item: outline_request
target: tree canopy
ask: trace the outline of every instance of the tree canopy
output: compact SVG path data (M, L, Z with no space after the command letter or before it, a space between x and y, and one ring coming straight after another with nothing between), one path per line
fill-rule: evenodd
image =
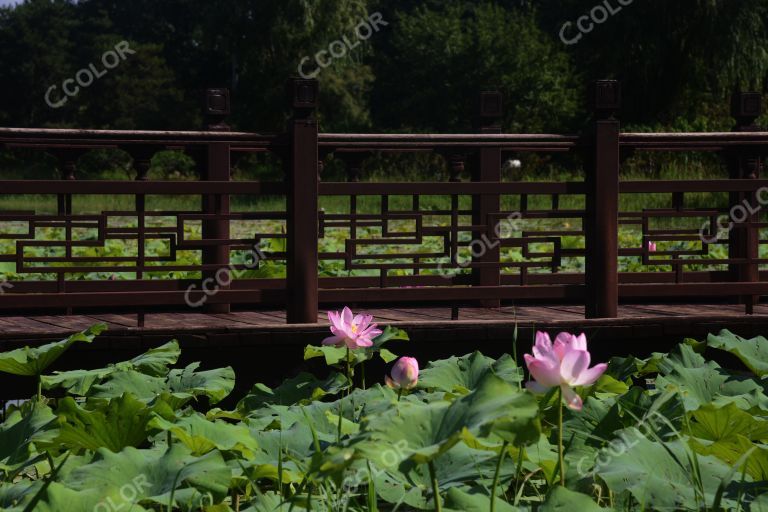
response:
M202 125L200 98L207 87L229 87L233 95L232 124L240 130L282 131L286 114L284 82L300 69L316 71L322 90L320 115L324 131L463 131L471 129L476 95L482 88L499 88L507 104L504 128L509 131L568 131L580 126L586 116L584 94L589 80L612 77L624 82L623 122L633 125L707 129L728 126L727 97L735 89L764 91L768 86L768 0L622 0L495 0L56 0L29 0L0 10L0 125L136 129L199 129ZM113 69L104 69L104 56L124 40L131 50ZM71 88L83 68L99 76L74 95L64 97L66 79ZM376 12L382 22L371 31L362 26ZM66 103L51 108L47 96Z

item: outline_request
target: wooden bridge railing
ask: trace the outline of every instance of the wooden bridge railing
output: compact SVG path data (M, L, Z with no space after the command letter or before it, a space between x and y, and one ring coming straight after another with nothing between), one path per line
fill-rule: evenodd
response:
M589 132L576 136L501 133L502 97L496 92L482 93L476 134L320 134L315 116L318 89L316 81L295 80L289 90L294 113L283 136L228 132L229 99L225 90L210 91L205 132L167 132L0 129L0 143L5 150L24 148L46 152L58 158L61 180L0 180L0 198L35 196L35 203L21 210L0 210L0 265L13 265L15 276L0 287L0 312L11 313L35 309L106 309L201 308L221 314L233 306L285 306L290 323L315 323L319 305L432 302L496 306L507 302L556 301L586 304L589 318L615 318L620 300L689 300L708 296L742 301L749 313L759 296L768 293L768 278L760 269L768 260L761 257L764 206L768 204L768 180L759 179L768 146L768 135L753 124L760 114L761 96L743 93L734 99L735 131L726 133L622 133L617 115L620 104L619 83L599 81L591 92L594 119ZM624 160L639 151L688 151L721 153L731 173L728 179L631 181L619 179ZM374 155L438 154L445 162L448 179L416 182L359 181L366 161ZM526 153L554 156L584 170L584 179L569 181L512 181L505 179L504 162ZM86 151L121 148L133 157L136 180L78 180L77 161ZM153 154L162 150L183 151L196 161L200 175L197 181L152 181L148 175ZM242 156L271 153L283 162L285 181L233 180L231 171ZM120 203L119 197L133 198L131 206L83 213L76 201L86 195L100 196L103 204ZM621 204L629 196L666 198L668 206L630 210ZM323 168L333 160L344 162L346 181L328 181ZM196 198L200 205L182 208L156 205L167 197ZM728 194L728 204L701 205L701 193ZM55 213L40 212L45 199L55 198ZM713 254L717 246L728 249L725 258ZM620 240L630 230L636 238ZM252 205L283 204L285 208Z

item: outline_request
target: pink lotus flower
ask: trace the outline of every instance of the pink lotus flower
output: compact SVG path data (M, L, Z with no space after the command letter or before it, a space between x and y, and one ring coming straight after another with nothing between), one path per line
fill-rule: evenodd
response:
M411 389L415 387L418 381L419 369L418 361L414 358L408 357L401 357L395 364L391 372L391 376L385 376L385 381L387 386L393 389Z
M657 247L656 243L648 241L648 248L649 252L655 252L657 251Z
M548 334L541 332L537 332L532 356L528 354L523 355L529 371L533 379L525 385L531 392L540 393L559 386L568 407L575 410L581 410L583 404L582 400L573 388L577 386L587 386L593 384L607 369L607 364L599 364L589 370L591 356L587 349L587 340L584 334L577 336L567 333L561 333L557 336L553 345Z
M339 347L345 346L350 349L370 347L373 345L372 339L382 334L382 331L376 328L377 324L370 324L373 318L372 315L354 315L348 307L344 307L343 312L328 312L328 317L331 324L330 330L334 335L323 340L323 345L331 345Z

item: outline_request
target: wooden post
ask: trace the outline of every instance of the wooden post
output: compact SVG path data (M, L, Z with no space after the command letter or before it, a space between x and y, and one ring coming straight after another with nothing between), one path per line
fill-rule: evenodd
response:
M143 269L146 264L146 196L138 193L135 197L135 208L137 220L137 259L136 264L137 268L136 275L136 280L142 280L144 277ZM148 174L151 168L151 163L154 152L154 148L150 146L141 146L132 152L126 149L131 154L137 174L135 179L136 181L145 182L149 180ZM139 308L137 312L137 326L143 328L145 325L146 316L144 308Z
M620 85L618 81L597 81L592 85L590 94L595 116L591 153L589 157L586 172L587 193L586 238L586 318L616 318L618 314L618 220L620 149L619 145L620 123L615 117L620 105Z
M473 234L473 241L470 247L474 263L479 263L485 265L473 269L474 283L478 286L500 286L500 252L496 234L496 226L492 216L500 211L500 194L483 194L472 197L473 225L485 226L483 230ZM488 91L480 93L478 123L479 132L485 134L501 134L501 121L503 110L503 98L499 91ZM501 182L501 147L484 147L479 150L477 166L473 180L481 182ZM500 300L483 300L482 306L488 308L500 308Z
M228 89L208 89L206 95L205 111L207 131L229 131L230 127L226 124L225 119L230 113L230 99ZM203 248L203 263L217 265L219 269L203 272L203 279L213 278L220 290L228 290L231 277L229 270L230 250L228 245L218 244ZM210 181L229 181L231 176L230 146L226 143L210 143L207 149L207 164L203 179ZM216 219L202 221L202 240L226 240L230 238L230 223L228 219ZM227 194L203 195L203 210L204 214L226 215L230 214L230 198ZM230 313L230 304L205 304L205 311L211 313Z
M76 181L77 160L85 153L81 150L66 149L55 152L60 166L61 179L67 181ZM73 215L72 202L72 194L59 194L57 197L59 216L69 216ZM59 272L57 275L57 292L62 294L66 292L66 273ZM65 240L67 244L73 241L73 235L72 220L65 220ZM65 258L72 258L72 247L68 245L65 248ZM74 311L72 307L66 306L66 315L72 315Z
M290 145L286 171L289 183L288 207L287 270L287 289L288 293L287 316L288 323L316 323L318 319L318 164L318 125L314 115L317 107L318 84L316 80L292 79L289 83L288 92L293 112L288 128Z
M756 262L759 258L759 229L755 224L759 222L760 208L756 191L734 192L729 195L729 202L733 216L731 220L735 227L729 232L729 259L740 259L744 263L734 263L729 266L731 277L736 282L760 282L759 266ZM733 130L738 132L761 131L754 121L762 114L762 97L760 93L745 93L737 92L732 97L731 112L737 123ZM763 164L763 156L759 150L747 147L734 149L728 156L730 179L759 179ZM746 314L752 314L759 297L747 295L739 297L739 302L745 305Z

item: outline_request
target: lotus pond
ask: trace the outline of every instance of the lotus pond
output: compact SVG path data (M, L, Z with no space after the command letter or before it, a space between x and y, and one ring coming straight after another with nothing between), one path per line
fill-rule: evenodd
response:
M38 394L7 408L0 429L0 509L12 511L381 511L436 510L441 511L768 510L768 339L743 339L725 330L704 340L686 340L666 353L643 359L629 357L591 364L585 338L563 334L552 341L540 334L535 343L510 340L510 354L495 360L478 353L429 362L407 359L408 345L406 332L389 327L380 330L337 317L332 338L307 347L304 358L320 360L328 369L320 375L298 374L274 388L258 383L243 397L232 397L236 376L231 368L203 370L198 363L177 369L180 345L174 340L136 357L103 368L58 372L51 366L72 344L98 344L101 324L57 343L0 353L0 371L37 380ZM365 382L365 364L376 357L393 364L386 382ZM734 362L730 370L711 360L725 357ZM518 362L516 349L533 354Z

